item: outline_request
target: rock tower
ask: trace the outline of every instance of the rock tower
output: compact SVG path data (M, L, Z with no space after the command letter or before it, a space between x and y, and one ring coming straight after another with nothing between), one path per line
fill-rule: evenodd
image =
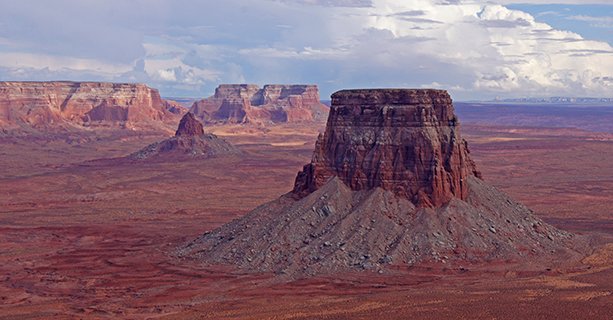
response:
M383 90L346 90L332 94L332 105L325 133L318 138L312 161L297 175L294 193L299 196L303 196L319 188L333 176L337 177L353 190L365 190L379 187L406 198L418 206L437 207L446 203L452 198L466 199L468 195L468 176L481 177L470 157L466 141L460 137L458 121L449 94L442 90L417 90L387 89Z

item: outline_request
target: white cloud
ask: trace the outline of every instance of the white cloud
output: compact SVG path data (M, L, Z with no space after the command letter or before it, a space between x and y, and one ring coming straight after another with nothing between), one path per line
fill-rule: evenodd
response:
M174 82L178 80L177 79L174 69L156 69L153 74L149 74L154 78L156 78L159 80L166 81L170 81Z
M130 71L133 67L132 65L115 63L110 63L94 59L78 58L62 56L56 56L45 54L39 54L19 52L0 52L0 67L19 69L47 69L51 71L67 70L97 72L108 75L114 75Z
M611 5L611 0L490 0L490 2L494 3L507 5L510 4L560 4L579 5L602 4L606 4Z
M269 59L271 58L288 59L314 60L325 59L332 59L334 60L341 59L348 54L344 49L318 49L310 47L305 47L299 50L284 49L269 47L267 48L248 48L239 50L239 54L251 57L257 57Z
M578 15L574 15L576 16L571 16L567 17L567 19L572 20L588 22L592 27L602 28L613 29L613 17L609 16L594 16Z
M281 1L292 4L297 4L295 3L310 5L315 5L335 7L366 7L370 6L372 0L281 0Z
M185 60L189 52L190 48L183 48L172 46L166 46L157 44L145 43L146 53L144 64L144 72L155 81L176 82L185 85L200 86L208 82L213 84L221 79L221 72L213 69L187 64Z

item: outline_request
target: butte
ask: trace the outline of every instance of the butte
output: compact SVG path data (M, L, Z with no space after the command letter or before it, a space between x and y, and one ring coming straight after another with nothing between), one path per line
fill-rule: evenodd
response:
M241 154L241 152L233 145L213 134L208 134L204 132L204 128L201 122L197 120L191 112L187 112L180 121L179 125L174 137L158 142L152 144L130 155L129 158L137 160L176 157L183 157L204 158L221 155Z
M325 133L318 137L312 159L296 177L294 189L278 199L260 206L245 216L204 234L179 250L179 256L195 259L204 263L233 265L242 270L285 274L296 277L356 270L368 270L384 272L419 266L457 268L475 265L520 265L538 269L563 261L578 261L589 249L581 238L545 223L529 209L485 182L471 159L466 140L462 139L450 96L445 90L381 89L345 90L334 93Z

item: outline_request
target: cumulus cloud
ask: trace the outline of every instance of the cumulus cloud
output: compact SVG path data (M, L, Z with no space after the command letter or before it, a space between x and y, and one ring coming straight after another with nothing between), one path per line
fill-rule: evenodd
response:
M294 3L325 6L338 7L367 7L371 5L371 0L282 0L283 2L290 3Z
M50 71L60 71L64 69L68 69L78 71L94 71L103 74L111 75L126 72L132 69L132 65L117 63L111 63L100 60L93 59L58 56L43 54L7 52L0 52L0 60L2 66L9 67L16 69L47 69Z
M319 83L324 97L335 90L351 87L433 87L450 89L456 98L490 98L494 96L557 95L610 95L613 83L613 49L608 43L588 40L576 33L556 29L525 12L505 8L506 3L539 3L548 1L462 0L227 0L220 2L177 0L91 1L55 0L53 6L30 0L8 2L1 0L3 9L0 13L0 78L8 79L86 78L119 81L147 82L167 95L206 96L220 83L231 82L273 83L285 82ZM576 15L575 19L597 23L611 23L586 16Z

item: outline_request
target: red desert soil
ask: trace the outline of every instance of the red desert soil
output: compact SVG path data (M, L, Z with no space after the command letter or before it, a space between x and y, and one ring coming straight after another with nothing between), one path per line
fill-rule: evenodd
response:
M236 126L208 128L235 145L245 154L197 160L135 162L128 160L94 160L124 156L162 138L153 136L135 136L89 139L73 146L65 142L4 138L0 142L0 264L0 319L98 319L102 318L161 319L408 319L474 318L485 319L613 319L613 215L613 135L569 129L493 127L464 125L461 131L470 144L472 155L486 180L535 210L540 217L560 228L599 238L599 249L572 270L544 270L532 273L517 273L502 265L467 270L415 269L397 277L366 272L316 278L288 283L276 282L268 275L240 275L226 269L209 270L168 256L176 247L290 190L297 171L309 161L317 133L324 127L295 124L264 129Z

